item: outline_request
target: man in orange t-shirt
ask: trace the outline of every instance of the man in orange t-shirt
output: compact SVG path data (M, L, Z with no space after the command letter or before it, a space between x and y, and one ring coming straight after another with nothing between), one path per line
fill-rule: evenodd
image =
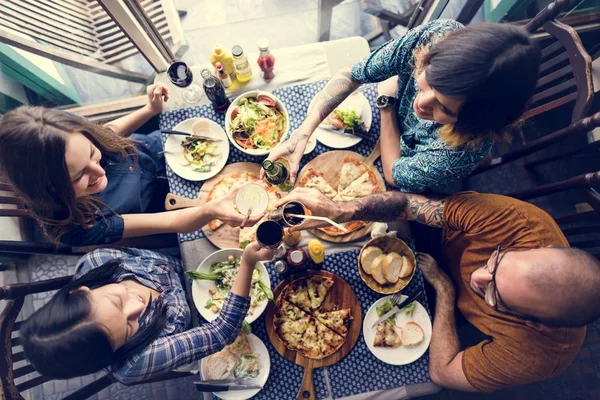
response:
M471 192L459 193L442 199L398 192L386 192L347 202L335 203L315 190L301 188L293 191L284 201L299 200L316 215L328 216L338 222L357 220L379 221L412 220L443 229L443 253L448 272L442 271L432 257L420 252L418 256L419 266L425 278L435 289L437 297L430 351L430 374L433 381L443 387L468 391L489 391L552 378L563 372L576 356L584 338L586 325L600 316L600 262L582 250L569 248L566 239L552 218L534 205L504 196ZM455 322L455 301L463 316L489 338L461 352ZM318 222L307 221L300 229L324 226Z

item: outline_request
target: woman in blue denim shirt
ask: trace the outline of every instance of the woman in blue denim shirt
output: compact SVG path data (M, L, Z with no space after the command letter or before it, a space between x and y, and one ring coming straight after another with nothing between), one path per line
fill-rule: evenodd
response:
M508 24L483 23L464 27L458 22L447 20L436 20L411 30L401 37L388 41L360 62L335 74L324 89L317 94L313 109L289 139L272 150L269 159L287 158L295 175L309 137L320 123L349 95L362 84L380 82L377 103L381 118L380 146L383 171L387 182L402 191L416 193L439 190L449 183L465 177L487 156L494 140L504 138L506 130L523 112L536 84L540 53L524 29Z
M23 106L9 112L0 121L0 168L16 188L28 207L41 224L48 236L55 241L78 246L113 243L125 238L164 233L196 231L215 218L234 226L241 224L243 217L233 207L234 192L220 202L210 202L203 206L172 212L161 212L167 190L158 178L165 175L165 164L159 131L145 135L131 134L152 117L162 111L164 101L168 100L168 91L163 85L152 85L147 88L148 104L139 110L102 126L74 116L40 107ZM258 220L253 217L250 225Z

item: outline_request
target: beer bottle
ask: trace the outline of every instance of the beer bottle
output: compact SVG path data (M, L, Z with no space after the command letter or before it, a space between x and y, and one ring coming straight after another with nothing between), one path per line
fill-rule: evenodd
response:
M293 187L290 181L289 176L289 163L284 159L279 159L273 162L269 160L263 160L262 166L265 171L265 175L266 179L270 184L278 186L282 191L286 192L290 192Z

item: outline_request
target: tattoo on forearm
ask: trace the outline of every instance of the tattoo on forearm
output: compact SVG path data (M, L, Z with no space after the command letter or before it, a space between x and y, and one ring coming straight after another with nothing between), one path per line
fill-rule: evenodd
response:
M353 84L351 72L347 71L343 71L338 74L342 76L334 76L317 96L317 101L316 108L319 114L321 120L325 119L353 90Z
M286 147L288 151L290 154L294 153L296 149L298 144L301 140L305 140L309 138L309 135L305 134L300 134L295 137L291 137L286 143Z
M386 222L401 220L415 220L423 224L444 229L446 225L443 215L443 206L446 200L442 198L434 198L399 192L385 192L379 194L373 195L360 199L354 201L351 219L356 220L362 220Z

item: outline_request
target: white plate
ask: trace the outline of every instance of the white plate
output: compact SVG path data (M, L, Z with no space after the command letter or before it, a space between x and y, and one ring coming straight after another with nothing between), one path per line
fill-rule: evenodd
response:
M409 364L419 359L426 351L430 344L432 332L432 324L426 309L417 301L412 317L407 316L403 310L396 314L396 325L403 326L406 322L413 321L420 325L424 332L424 339L419 345L411 347L406 347L402 346L395 348L374 347L373 343L377 329L372 327L379 317L375 308L382 305L387 299L391 299L391 296L386 296L375 302L369 309L363 321L363 332L365 341L372 354L380 360L388 364L395 365L404 365ZM407 296L403 295L401 300L405 300Z
M285 138L289 129L289 115L285 106L274 94L257 90L253 90L242 94L235 99L231 104L228 109L225 116L225 125L226 135L234 146L242 152L250 155L259 156L267 155L272 149L246 149L237 144L230 133L231 115L233 111L237 106L241 98L257 97L260 95L264 95L274 100L276 104L276 108L281 111L285 119L285 128L281 138Z
M313 134L319 142L331 148L340 149L348 148L359 143L363 139L355 136L339 134L322 128L318 126ZM338 108L351 108L362 111L361 117L366 127L366 131L368 132L371 126L373 117L371 107L367 98L361 93L356 93L351 95L338 106ZM314 105L315 99L314 97L308 108L309 112Z
M176 174L185 179L192 181L204 181L218 174L224 167L228 158L229 152L229 143L225 131L214 121L203 118L190 118L176 125L173 130L190 133L192 132L192 125L199 120L205 120L209 122L209 131L201 134L207 136L222 139L220 142L215 142L221 152L220 158L215 166L208 172L197 172L193 170L191 165L184 165L183 148L181 143L186 137L181 135L168 135L165 145L165 158L167 163Z
M313 151L316 147L316 142L317 140L315 134L313 134L309 139L306 146L303 154L305 155L308 154Z
M208 321L214 320L219 314L205 308L206 301L210 298L209 289L216 288L216 284L212 281L204 280L193 280L192 287L192 295L195 306L202 317ZM198 272L210 273L210 267L213 263L226 261L229 254L237 257L241 257L243 253L242 249L227 248L219 250L206 257L201 263L197 269ZM264 311L269 303L267 298L256 306L252 315L248 315L246 319L249 324L255 321ZM262 281L271 289L271 284L268 272L262 262L258 262L257 266L261 273Z
M259 366L259 375L255 379L256 383L264 387L269 376L270 372L270 359L268 351L263 342L255 334L247 335L249 343L257 357ZM214 392L216 396L225 400L245 400L254 396L263 389L254 389L252 390L239 390L228 392ZM203 358L201 362L201 375L202 379L206 379L205 372L204 374L206 358Z

